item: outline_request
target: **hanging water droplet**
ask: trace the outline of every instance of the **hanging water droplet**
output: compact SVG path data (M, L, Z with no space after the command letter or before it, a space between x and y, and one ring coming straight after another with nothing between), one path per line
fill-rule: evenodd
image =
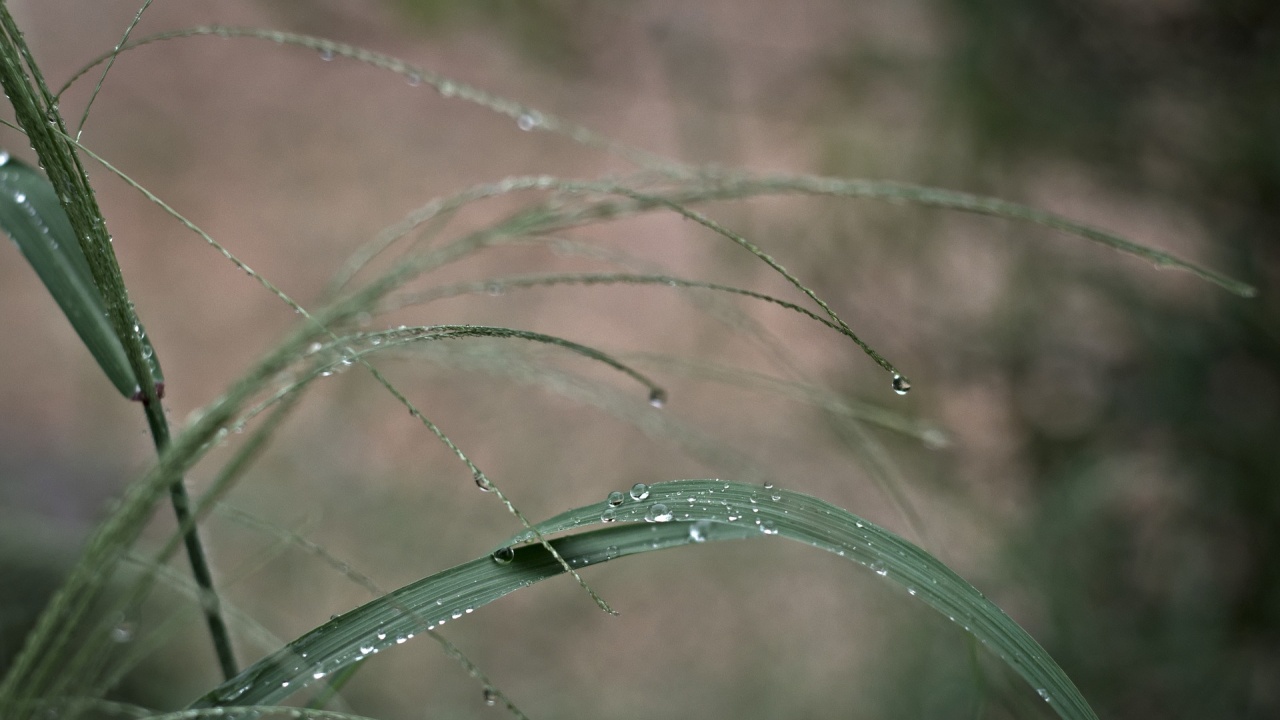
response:
M668 522L673 518L673 514L664 503L656 503L650 509L644 518L649 522Z
M911 389L911 383L902 375L895 373L892 378L892 388L897 395L906 395Z
M320 56L323 61L332 61L335 55L333 49L325 48L320 51Z
M602 513L600 518L601 522L608 523L616 521L616 511L612 508L606 508Z
M506 565L511 563L514 559L515 553L511 546L496 549L491 556L494 562L500 565Z
M517 119L517 125L520 130L525 131L530 131L542 124L541 117L536 113L532 112L528 112L520 115Z
M492 687L485 687L483 691L483 701L486 706L495 706L497 702L497 693Z
M616 507L620 505L624 502L625 498L624 494L620 491L612 491L607 497L607 504L611 507Z
M869 568L877 574L883 577L888 575L888 570L883 563L879 561L876 561L870 564Z
M775 535L779 532L774 522L770 520L766 520L759 524L760 533L767 535Z
M667 399L667 395L665 391L659 388L653 388L649 395L648 401L651 406L655 408L660 409L665 406Z
M689 526L689 539L695 543L701 543L706 542L711 528L712 522L705 520L700 520Z
M650 494L648 486L643 483L636 483L631 488L629 493L631 498L638 501L646 499Z
M475 483L480 490L484 492L490 492L492 489L492 484L484 474L480 471L476 470L473 475Z

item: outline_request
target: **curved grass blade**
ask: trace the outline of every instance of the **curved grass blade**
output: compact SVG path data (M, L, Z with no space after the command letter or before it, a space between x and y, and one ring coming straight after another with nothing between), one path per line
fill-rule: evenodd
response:
M976 589L922 549L829 503L792 491L712 480L684 480L656 484L633 493L638 499L600 502L569 511L535 526L541 536L616 520L620 524L551 540L559 555L578 568L636 554L701 542L779 536L797 540L847 558L904 587L907 592L957 622L1027 680L1062 718L1097 718L1072 682L1036 641ZM191 708L277 703L305 686L390 647L404 643L418 633L461 618L481 606L521 588L564 571L543 545L516 545L534 538L527 530L486 556L438 573L349 612L313 630L196 701Z
M0 227L10 236L36 272L83 342L117 390L127 398L136 399L140 391L140 384L128 360L123 346L107 316L105 301L94 281L87 259L52 185L33 167L0 150ZM142 331L143 348L156 380L158 394L162 394L163 379L154 350Z

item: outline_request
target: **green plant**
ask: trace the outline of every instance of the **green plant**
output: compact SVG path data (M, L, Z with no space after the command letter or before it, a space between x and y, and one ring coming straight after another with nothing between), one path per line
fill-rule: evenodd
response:
M38 713L48 702L70 710L107 707L96 702L120 677L122 666L105 664L115 620L166 576L149 560L122 596L108 592L159 495L171 488L180 514L176 538L194 538L195 525L240 478L316 379L359 365L458 457L481 490L492 492L528 530L471 563L439 573L326 623L208 693L197 705L280 702L303 685L325 680L341 687L360 660L535 580L570 572L604 610L611 608L578 574L576 568L640 552L722 539L788 536L861 562L954 619L1024 678L1064 717L1090 717L1091 711L1059 667L1013 622L929 554L868 522L806 496L761 485L705 480L658 484L539 523L530 522L486 472L371 362L380 356L419 356L438 351L439 339L529 340L585 356L626 374L644 386L642 401L661 407L667 400L660 383L629 360L572 340L521 329L472 324L442 324L367 330L368 318L452 295L572 284L656 285L743 296L777 305L849 338L887 374L891 388L904 395L911 385L892 363L858 337L826 302L755 244L690 206L767 195L799 194L896 200L1038 223L1171 267L1182 268L1246 296L1248 287L1170 255L1063 218L1007 202L911 185L798 176L758 176L682 166L609 140L553 117L377 53L296 34L211 26L146 38L103 57L108 62L126 48L162 39L202 35L266 39L371 64L515 119L520 129L551 131L634 162L643 172L618 179L579 181L536 174L479 185L428 204L366 246L340 273L322 310L308 311L144 188L127 179L306 319L178 435L169 440L155 370L116 265L103 219L79 162L80 154L109 167L63 126L55 99L6 14L5 87L55 189L36 210L65 247L80 247L84 255L28 254L38 269L62 262L61 281L44 280L63 306L95 320L90 334L114 361L102 365L125 395L136 384L152 426L159 456L156 467L135 483L96 535L0 687L0 701L15 715ZM408 282L488 249L555 239L567 253L586 250L557 236L568 230L652 212L671 212L748 251L816 305L818 311L760 292L658 272L582 273L490 278L476 283L407 290ZM362 286L352 282L368 264L401 240L483 200L529 192L546 193L502 219L437 246L420 247ZM221 469L190 515L185 513L181 479L234 431L253 431ZM806 384L785 386L849 420L867 420L922 436L929 430L898 416L839 405ZM511 372L524 369L501 349L483 356L453 355L462 367ZM747 317L710 303L709 310L727 315L736 333L767 338ZM474 664L462 662L481 683L485 698L520 712ZM551 542L544 536L611 519L634 524L579 532ZM9 231L29 248L48 240L41 232L12 223ZM217 638L220 609L207 589L202 596ZM32 203L40 180L14 164L29 192ZM111 316L104 326L92 302L96 292ZM697 438L670 423L670 434L692 444ZM26 214L25 198L7 210L18 221ZM68 222L64 224L46 199L56 196ZM188 542L198 568L200 550ZM221 641L224 668L232 663ZM611 400L618 412L635 411Z

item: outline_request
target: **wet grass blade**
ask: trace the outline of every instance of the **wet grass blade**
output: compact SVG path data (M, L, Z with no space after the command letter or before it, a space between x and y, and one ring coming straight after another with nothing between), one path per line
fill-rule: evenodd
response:
M924 550L829 503L793 491L714 480L683 480L636 487L629 498L617 493L605 501L571 510L536 526L543 536L614 521L610 527L586 530L551 541L557 552L576 569L636 554L701 542L778 536L796 540L852 560L904 588L907 593L954 620L1023 677L1062 718L1096 718L1074 684L1036 641L981 593ZM277 703L309 685L377 653L403 643L422 632L465 617L475 609L526 586L565 571L543 545L519 545L534 538L526 531L498 547L493 553L426 578L347 613L311 631L195 702L193 708Z
M105 301L92 277L88 262L53 188L47 179L34 168L3 152L0 167L0 227L12 238L70 322L74 329L113 384L126 398L133 398L139 391L140 385L127 359L124 348L107 316ZM143 346L154 364L158 384L162 382L155 356L148 343Z

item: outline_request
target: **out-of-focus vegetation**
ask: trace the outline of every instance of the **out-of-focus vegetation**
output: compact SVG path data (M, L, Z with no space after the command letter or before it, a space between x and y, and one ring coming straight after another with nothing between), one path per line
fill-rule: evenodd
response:
M830 203L733 206L709 210L775 253L911 374L916 390L893 408L941 423L952 443L933 449L885 436L887 471L921 515L921 544L958 568L1042 641L1103 717L1272 717L1280 713L1280 522L1280 300L1280 5L1264 0L1170 2L939 0L874 9L845 2L668 4L397 2L352 9L324 4L214 3L198 11L156 7L145 31L216 21L295 27L390 51L683 160L934 183L1040 205L1197 258L1258 286L1260 297L1248 301L1034 229L925 211ZM1024 717L1046 711L1036 697L945 624L852 576L832 583L829 566L800 552L723 547L635 561L637 570L589 577L624 613L618 621L596 616L571 583L553 584L456 624L451 636L534 716L869 717ZM599 174L617 166L480 116L410 99L403 84L253 47L251 62L195 46L123 57L107 83L85 142L108 151L252 257L256 268L312 298L348 251L408 208L477 180L524 172ZM392 414L350 375L318 401L237 502L310 536L390 588L474 555L513 529L446 454L398 423L349 419ZM109 496L145 462L131 408L113 410L93 371L64 358L42 366L46 379L4 387L0 450L3 549L0 605L0 658L13 651L43 592ZM630 429L605 431L590 412L488 374L435 369L419 388L494 476L509 478L528 514L541 518L638 481L732 472L686 459ZM203 248L184 254L167 220L103 182L126 272L170 377L177 418L207 400L294 317L255 295ZM867 443L825 417L676 380L668 412L753 451L792 488L823 496L912 536L911 525L870 479ZM677 319L690 310L653 295L624 295L619 308L506 295L487 305L451 305L434 319L509 317L540 327L575 330L614 347L750 362L724 329L635 319L656 305ZM214 518L215 567L245 580L228 591L255 618L286 639L361 601L357 593L288 552L255 576L255 556L274 541ZM356 678L348 694L355 710L386 717L491 711L434 647L417 647ZM89 22L123 26L137 3L120 3L78 23L32 6L31 42L56 79L119 38ZM190 627L165 650L190 661L183 673L159 657L124 683L125 694L176 707L211 685L193 609ZM690 275L761 278L733 254L709 249L680 225L641 225L612 248L633 251L661 235L657 257ZM807 369L845 398L890 403L885 380L844 346L796 333ZM46 341L74 359L75 345L10 318L6 359L21 368ZM19 269L4 268L5 298L24 314L43 312ZM17 516L49 519L38 532Z

